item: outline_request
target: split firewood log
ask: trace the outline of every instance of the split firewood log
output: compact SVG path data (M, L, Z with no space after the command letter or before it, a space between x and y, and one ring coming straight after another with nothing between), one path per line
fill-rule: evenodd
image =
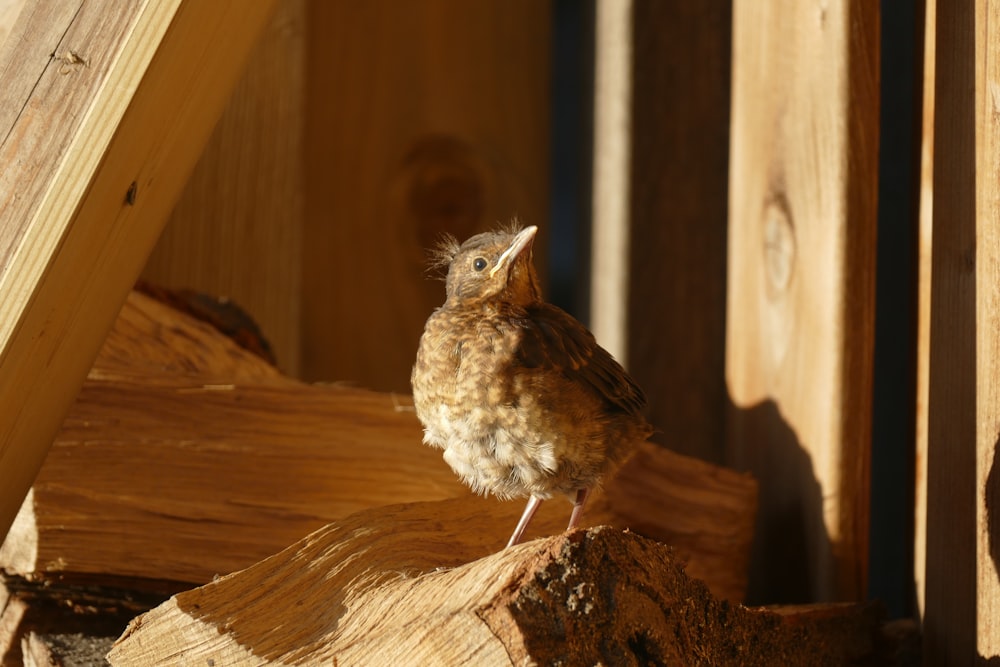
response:
M134 621L107 657L112 665L269 665L273 664L512 665L668 664L675 665L841 665L872 653L880 613L872 605L847 605L812 618L807 614L782 615L720 601L699 581L688 576L673 548L609 526L573 531L490 553L492 541L467 525L477 510L461 500L375 508L327 526L255 566L177 595Z

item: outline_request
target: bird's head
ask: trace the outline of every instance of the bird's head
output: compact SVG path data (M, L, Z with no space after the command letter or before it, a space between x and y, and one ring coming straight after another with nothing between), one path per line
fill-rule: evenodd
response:
M438 263L448 265L446 288L448 302L455 304L467 304L495 300L521 305L526 305L540 299L538 282L532 262L532 247L537 227L530 226L523 229L511 228L479 234L470 238L460 245L454 238L445 239L437 249Z

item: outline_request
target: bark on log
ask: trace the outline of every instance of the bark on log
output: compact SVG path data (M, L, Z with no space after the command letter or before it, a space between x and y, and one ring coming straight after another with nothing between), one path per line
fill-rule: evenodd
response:
M88 585L66 585L53 581L37 582L15 577L0 576L0 664L4 667L31 664L74 667L105 664L103 657L132 618L162 602L179 589L175 587L168 592L153 594L138 594L133 591Z
M180 594L135 620L107 657L113 665L266 665L270 664L517 665L649 664L840 665L874 652L878 609L855 604L841 608L842 623L812 622L806 614L789 623L771 611L749 609L715 599L701 582L687 576L673 548L609 527L580 530L524 544L471 561L469 556L490 549L481 533L465 530L464 518L442 513L440 503L420 503L365 511L324 528L250 568Z
M102 637L95 637L80 633L66 634L51 634L47 635L30 632L22 640L22 659L24 667L73 667L96 666L104 664L103 657L112 646L112 640Z
M237 344L210 325L139 291L133 291L127 299L95 362L89 378L100 378L110 374L120 373L153 379L157 377L190 376L236 382L268 382L298 384L280 373L275 367L256 354ZM155 288L145 283L143 289L151 293Z
M436 451L422 445L419 424L412 412L398 409L408 398L337 386L311 386L292 380L207 326L138 293L131 294L0 553L0 567L23 576L94 574L200 583L257 562L325 524L363 509L402 502L456 498L459 503L441 506L442 519L457 506L477 508L467 515L471 528L487 542L479 556L502 547L522 510L522 503L475 498L460 484ZM756 485L750 477L649 445L599 494L585 516L590 525L604 523L630 528L677 547L689 560L689 573L705 580L717 596L742 600L755 508ZM528 537L561 533L568 518L569 505L555 501L544 504Z

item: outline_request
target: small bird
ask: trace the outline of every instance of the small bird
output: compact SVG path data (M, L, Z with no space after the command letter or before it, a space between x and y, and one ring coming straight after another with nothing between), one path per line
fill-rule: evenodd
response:
M532 246L538 227L519 229L516 223L508 227L474 236L461 244L449 235L436 248L434 265L447 268L446 301L426 320L411 377L415 410L424 427L424 443L444 450L443 457L464 483L477 493L492 493L501 499L528 496L527 506L507 546L517 545L541 501L563 493L574 502L568 529L578 526L588 495L632 453L636 445L651 435L652 429L642 414L647 401L641 389L583 325L562 309L543 301L532 260Z

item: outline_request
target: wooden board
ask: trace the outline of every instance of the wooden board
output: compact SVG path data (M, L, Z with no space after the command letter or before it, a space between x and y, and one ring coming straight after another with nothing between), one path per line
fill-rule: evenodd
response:
M970 664L976 648L976 487L977 393L976 324L977 310L976 181L975 70L975 2L940 2L936 11L933 207L929 372L927 428L926 533L924 631L924 648L928 664Z
M627 352L631 372L650 398L650 420L660 431L656 438L683 453L718 462L724 461L726 393L724 375L726 290L727 174L729 143L731 12L730 2L690 2L686 0L635 0L633 11L634 52L632 58L631 169L628 264L631 276L626 294L618 295L627 311Z
M924 643L927 664L969 664L1000 658L1000 410L1000 188L995 178L1000 169L1000 94L998 90L1000 47L1000 6L982 0L938 4L936 11L933 212L927 450L926 549Z
M914 477L914 529L913 564L917 615L922 618L925 608L926 543L927 513L927 477L930 331L934 156L934 108L936 0L925 0L924 44L921 150L921 175L919 209L916 394Z
M628 265L629 223L629 186L632 144L631 119L633 84L632 76L633 30L631 0L609 0L595 4L594 128L592 166L592 218L590 302L590 324L596 339L623 365L628 366L627 331L627 289L631 278Z
M192 289L230 298L252 313L270 343L281 368L294 376L298 371L303 206L305 190L302 151L305 102L306 0L282 0L252 52L247 67L170 216L168 222L143 271L144 278L163 286Z
M417 3L376 2L314 2L310 4L305 162L307 195L303 256L302 376L307 379L350 381L372 389L409 392L409 375L424 320L444 299L443 283L426 278L426 251L444 231L463 238L515 216L542 229L535 260L545 257L548 173L550 2L534 0L435 0Z
M1000 3L980 0L976 4L976 96L975 103L976 145L976 275L976 415L975 466L976 602L977 653L991 662L1000 661L1000 183L997 178L1000 173ZM935 555L934 566L943 566L939 555ZM934 544L934 550L942 549L946 545ZM945 224L943 214L939 223L943 228Z
M864 0L842 0L819 4L785 0L737 0L733 7L733 77L731 129L726 379L733 404L727 424L729 464L752 470L761 480L762 495L750 599L773 601L861 599L866 595L868 490L874 315L874 273L878 140L878 5Z
M26 6L0 54L0 88L6 92L0 110L0 164L16 166L0 172L0 437L0 535L5 533L42 461L56 431L161 228L164 217L199 152L273 3L269 0L252 3L182 1L121 3L51 0Z

